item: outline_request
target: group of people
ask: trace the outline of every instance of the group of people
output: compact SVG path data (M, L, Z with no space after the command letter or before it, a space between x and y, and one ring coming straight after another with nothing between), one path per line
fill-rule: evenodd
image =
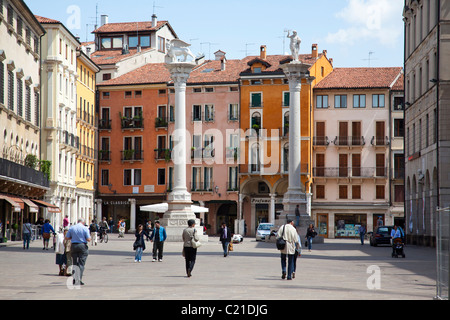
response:
M139 224L135 234L136 239L133 245L133 249L136 251L135 256L135 262L141 263L142 259L142 255L144 250L146 249L144 236L148 241L153 242L153 262L158 261L162 263L164 246L164 242L167 238L167 234L165 228L161 226L160 221L155 221L154 229L151 225L151 221L148 221L145 225Z
M102 221L98 224L97 225L96 219L93 219L89 227L89 229L91 237L92 245L97 245L99 237L99 240L102 240L104 236L104 233L111 229L110 224L106 221L106 217L103 217Z

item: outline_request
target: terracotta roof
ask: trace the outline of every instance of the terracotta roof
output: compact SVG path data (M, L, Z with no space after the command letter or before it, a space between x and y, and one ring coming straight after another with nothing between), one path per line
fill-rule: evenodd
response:
M165 63L150 63L127 73L119 77L99 83L97 84L100 86L130 85L146 84L157 83L164 83L170 81L170 76L169 72L165 66Z
M400 67L386 67L384 68L336 68L315 86L315 89L338 89L361 88L391 88L396 80L401 76L402 68Z
M168 21L157 21L157 25L153 29L151 21L144 21L142 22L131 22L113 23L109 23L102 26L93 31L92 33L102 33L125 32L133 32L140 31L138 32L152 31L160 29L164 25L168 23Z
M217 60L207 61L197 68L193 70L188 80L188 84L201 83L224 83L237 82L239 78L240 73L248 67L242 60L228 60L224 59L225 66L225 70L221 70L222 61Z
M260 74L269 73L283 73L281 66L282 64L287 63L293 60L292 55L267 55L265 59L261 59L260 56L249 56L243 59L242 61L249 65L251 65L259 61L268 67ZM313 65L323 54L319 54L317 58L313 58L311 54L299 54L299 60L304 63ZM243 73L251 73L251 68L247 67L246 70L243 70Z
M392 90L400 91L404 91L404 74L402 73L395 83L392 88Z
M100 50L93 53L92 53L90 57L92 61L98 65L113 64L117 63L124 59L132 56L136 54L137 54L137 49L129 49L129 53L125 54L122 54L122 49L114 49L112 50ZM147 51L152 50L152 48L141 49L141 53Z
M36 15L35 14L36 19L40 22L39 23L57 24L62 22L56 20L44 17L43 17Z

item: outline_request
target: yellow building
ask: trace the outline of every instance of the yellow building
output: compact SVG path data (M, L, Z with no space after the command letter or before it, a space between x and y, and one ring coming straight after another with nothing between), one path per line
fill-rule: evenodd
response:
M76 85L77 95L77 113L76 122L79 151L76 162L76 194L78 207L76 211L77 213L77 218L83 218L88 222L92 220L94 216L93 207L94 209L94 196L95 192L94 182L96 163L95 143L97 138L96 115L95 105L96 103L96 74L100 69L83 51L77 51L77 81ZM70 221L73 223L77 221Z
M248 65L248 69L240 74L240 91L241 95L240 108L240 119L241 129L245 135L241 136L240 171L240 197L239 201L241 214L248 227L248 234L252 235L260 222L270 222L270 217L278 218L277 214L283 210L283 197L288 188L289 114L290 93L288 81L280 66L293 60L291 56L283 55L268 55L265 46L261 46L260 56L247 57L242 61ZM302 82L301 99L301 179L304 193L309 193L312 180L312 172L313 112L312 87L333 70L332 60L327 58L325 50L319 55L317 45L313 43L311 53L307 54L302 54L298 57L303 63L310 64L309 73L315 79L310 83Z

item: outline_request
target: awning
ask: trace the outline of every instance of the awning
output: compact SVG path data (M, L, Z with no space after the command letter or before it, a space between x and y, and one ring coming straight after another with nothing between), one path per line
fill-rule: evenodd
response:
M0 195L0 200L4 200L11 204L15 212L20 212L21 210L21 208L19 204L9 197L4 195Z
M24 203L22 199L18 197L13 196L9 196L10 200L11 199L19 205L22 211L24 208Z
M143 211L158 212L163 213L167 211L168 211L168 203L160 203L156 204L143 206L140 206L140 210ZM191 208L192 212L196 213L207 212L209 211L209 209L204 207L193 205L191 205Z
M31 201L32 200L27 199L23 198L25 199L22 199L25 204L29 207L29 212L34 213L40 212L39 211L39 210L38 206Z
M38 205L38 206L43 207L48 209L48 212L53 213L59 213L61 212L60 208L56 206L41 200L33 200L35 199L31 200Z

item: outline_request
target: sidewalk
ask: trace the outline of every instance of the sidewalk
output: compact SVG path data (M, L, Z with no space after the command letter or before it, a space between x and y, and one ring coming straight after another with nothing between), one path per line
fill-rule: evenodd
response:
M199 248L196 262L191 278L186 278L184 260L181 255L182 243L164 243L164 262L151 262L151 243L147 241L142 263L135 263L132 247L135 235L126 235L124 239L118 239L115 233L107 244L102 243L90 248L83 280L87 284L79 289L71 290L67 285L68 278L58 276L58 267L55 263L55 254L53 250L42 250L42 240L37 240L32 243L29 250L23 250L21 242L8 244L0 249L0 299L14 300L55 299L80 299L171 300L285 300L288 293L290 299L335 300L384 300L388 299L431 300L435 294L435 276L436 270L435 249L411 246L405 247L406 259L391 258L391 247L372 247L367 244L363 246L356 240L325 239L324 244L313 245L312 251L304 250L297 262L296 278L291 281L281 280L280 255L273 243L257 242L252 238L245 238L242 243L234 245L234 251L224 259L221 244L216 237L209 237L209 241Z

